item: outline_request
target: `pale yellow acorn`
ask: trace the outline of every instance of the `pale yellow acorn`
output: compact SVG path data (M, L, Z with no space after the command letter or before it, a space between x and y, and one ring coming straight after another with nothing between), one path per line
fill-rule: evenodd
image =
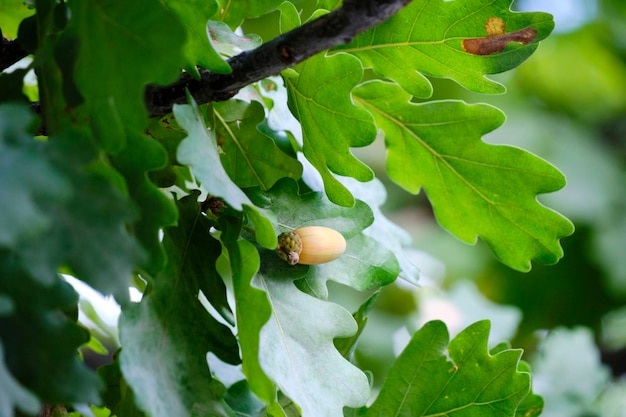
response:
M329 262L338 258L345 252L346 246L346 242L343 236L335 230L327 227L319 226L309 226L296 229L293 231L281 233L278 237L278 245L276 249L279 256L290 264L293 265L297 263L309 265L314 265Z

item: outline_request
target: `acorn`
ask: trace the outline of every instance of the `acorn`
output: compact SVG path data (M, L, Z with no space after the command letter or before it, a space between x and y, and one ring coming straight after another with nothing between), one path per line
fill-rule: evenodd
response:
M291 265L297 264L314 265L329 262L338 258L345 252L346 246L346 242L343 236L335 230L327 227L319 226L307 226L292 231L281 233L278 237L278 245L276 249L279 256Z

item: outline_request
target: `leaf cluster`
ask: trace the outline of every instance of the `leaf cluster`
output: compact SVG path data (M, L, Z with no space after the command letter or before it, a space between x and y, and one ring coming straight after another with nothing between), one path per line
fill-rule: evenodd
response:
M171 84L184 74L202 84L199 67L218 75L230 73L230 56L262 57L259 37L240 32L253 17L279 15L279 30L287 33L336 9L344 13L384 3L317 1L311 11L283 1L136 1L132 2L35 0L35 14L21 21L17 41L32 55L41 112L34 116L21 89L25 71L0 74L0 140L0 417L36 413L40 404L103 405L116 415L185 416L494 415L538 415L541 401L530 393L529 369L520 359L521 352L504 347L490 354L487 347L489 323L479 321L450 342L444 324L433 321L415 334L370 407L370 381L351 356L379 290L400 276L415 283L419 272L402 251L411 241L380 212L386 193L369 166L355 158L350 148L369 146L379 134L385 138L388 177L412 194L425 189L440 225L469 244L481 237L504 263L518 270L530 270L531 261L554 263L563 255L558 239L573 232L571 222L538 202L537 195L559 190L566 182L556 168L522 149L485 144L481 137L501 125L505 116L493 107L448 100L417 103L432 93L429 77L450 77L468 89L484 93L502 93L503 87L484 76L519 66L552 30L552 17L543 13L513 13L508 0L454 2L415 0L388 21L274 76L243 88L235 98L219 103L197 103L190 94L166 116L150 119L144 100L147 86ZM121 349L111 364L93 373L75 353L90 336L76 321L77 295L60 275L70 274L122 304L119 326ZM287 265L274 253L277 233L311 225L331 227L347 240L346 253L334 262L317 265ZM507 42L493 55L477 55L463 49L465 38L489 43L484 24L492 16L501 20L509 33L531 27L536 35L530 42ZM355 315L329 297L329 279L353 289L364 299ZM142 302L130 302L127 289L132 281L143 288ZM288 48L274 52L289 56Z

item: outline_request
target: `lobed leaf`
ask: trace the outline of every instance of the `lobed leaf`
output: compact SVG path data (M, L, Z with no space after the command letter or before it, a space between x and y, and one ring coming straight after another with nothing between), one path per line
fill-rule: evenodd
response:
M451 341L448 347L449 360L444 352L448 343L448 332L444 324L438 320L426 324L422 329L415 333L409 344L400 355L389 373L377 399L367 411L364 416L441 416L446 415L462 417L476 416L485 417L514 416L518 406L530 391L530 373L518 369L521 350L508 349L493 355L489 354L487 346L489 327L489 321L477 322L464 330Z
M258 125L264 120L265 114L262 105L256 101L248 103L237 100L231 100L223 103L216 103L213 107L213 114L215 118L215 131L217 143L221 151L220 155L223 167L235 184L242 188L258 186L265 190L271 188L278 179L285 177L297 179L301 176L302 168L299 162L281 151L272 140L258 129Z
M322 176L326 193L332 202L345 206L354 205L354 199L348 190L334 177L332 173L353 177L360 181L369 181L374 177L371 169L353 156L350 152L350 147L359 147L371 144L376 137L376 129L368 112L355 106L349 93L357 83L361 81L363 71L358 59L344 54L330 57L318 55L308 60L296 67L299 73L297 78L285 78L289 99L289 106L293 114L301 123L303 138L303 152L306 157Z
M364 405L369 396L369 384L366 376L339 353L332 342L335 338L352 336L357 330L357 326L349 312L336 304L320 300L302 292L295 286L292 280L301 276L302 268L294 268L275 256L262 256L261 268L254 281L266 292L272 309L272 316L261 332L259 357L262 367L270 378L275 381L282 391L299 406L304 417L320 416L321 417L342 415L343 406L356 407Z
M398 264L394 254L387 250L377 241L362 234L362 231L372 223L373 217L371 210L365 203L357 200L354 207L337 206L328 200L323 193L315 192L299 194L297 185L292 181L286 179L278 182L272 189L265 193L249 191L250 198L258 205L271 208L275 215L279 231L293 230L300 227L316 225L329 227L341 233L347 241L346 252L339 258L329 263L305 267L297 266L306 269L301 274L312 293L323 299L327 296L326 281L329 279L363 290L378 288L391 282L396 278L399 272ZM278 257L271 252L268 256Z
M506 71L519 65L535 51L539 41L548 36L554 26L552 16L546 13L517 13L510 10L511 0L474 0L456 1L434 0L415 0L384 23L356 37L351 43L337 47L336 51L348 52L358 57L365 67L370 67L381 77L394 80L413 96L428 98L432 93L432 87L426 76L451 78L466 88L481 93L504 93L504 86L485 77L485 74L493 74ZM503 51L483 56L468 52L464 48L463 42L470 39L483 39L485 43L494 41L493 37L488 37L488 22L494 18L499 19L508 33L530 28L536 34L525 44L514 42L505 42Z
M207 26L207 22L217 11L217 1L196 0L188 1L163 0L163 5L169 9L171 13L177 16L180 21L185 28L187 39L183 49L186 59L185 69L192 74L198 75L197 65L217 73L229 73L232 71L229 65L219 54L210 38Z
M178 226L165 229L163 243L168 256L168 261L163 271L157 276L140 303L126 308L120 321L120 338L123 348L120 357L120 364L124 377L135 393L138 405L150 416L230 415L223 399L225 389L219 382L213 379L207 361L206 355L209 350L228 363L239 363L237 343L229 328L219 323L201 304L198 298L199 290L210 289L206 295L218 310L220 306L227 306L225 291L219 275L215 269L215 263L221 251L221 245L209 234L210 222L201 214L195 192L178 202L180 216Z
M39 412L40 406L38 399L30 392L21 385L12 375L5 365L4 350L1 339L0 342L0 417L13 417L15 408L25 413L33 415Z
M56 170L43 151L45 144L34 142L28 132L28 127L33 118L29 110L24 106L13 104L0 104L0 177L2 181L0 188L0 245L14 246L21 240L31 238L50 228L53 222L53 215L45 207L52 201L61 201L69 198L70 188L65 177Z
M259 208L254 206L249 199L243 192L231 179L226 172L221 162L215 136L215 130L207 130L194 99L190 97L191 105L174 105L174 114L178 122L187 132L188 136L179 144L177 152L177 158L180 163L188 165L195 177L199 180L210 195L224 199L226 203L237 210L244 211L252 219L259 234L257 240L263 247L272 248L276 247L276 236L269 219L270 214Z
M558 239L573 233L573 226L566 218L540 204L536 195L558 190L565 185L565 178L556 168L526 151L508 146L488 145L480 140L481 136L498 127L505 118L497 109L484 104L473 105L452 101L418 104L410 103L410 96L395 84L375 81L363 85L354 90L355 99L360 105L372 112L379 127L384 130L388 153L387 168L390 178L411 192L417 193L423 186L432 204L438 221L445 228L465 242L474 243L478 235L489 244L497 256L510 267L523 271L530 270L530 260L553 264L564 255Z
M144 103L144 87L151 83L165 84L174 81L185 61L182 47L186 41L184 27L159 0L140 0L125 4L100 0L87 3L76 1L70 2L71 20L65 36L76 38L79 48L73 76L88 109L92 129L102 148L111 153L119 152L125 145L126 129L142 133L147 123L147 113Z
M218 6L217 12L212 18L212 20L222 21L228 24L231 28L235 29L242 23L244 19L253 18L261 16L275 10L277 6L285 0L250 0L243 2L238 2L230 0L217 0Z
M77 314L77 294L70 285L63 281L53 272L51 282L44 286L32 278L19 262L15 255L3 249L0 253L0 294L12 301L12 309L0 315L0 345L4 347L4 359L0 364L0 373L5 361L13 379L30 392L14 387L0 390L5 395L14 394L14 400L19 400L18 408L31 410L37 407L37 401L32 397L33 393L43 403L98 403L100 399L99 391L101 387L99 379L78 357L76 353L78 348L89 340L89 333L81 327L71 318L73 314ZM5 378L2 383L9 381Z
M267 376L261 367L259 360L260 331L272 314L272 310L265 293L252 285L252 281L260 266L260 259L256 248L248 241L239 239L241 225L235 218L223 218L220 223L222 231L222 241L228 250L232 276L234 297L235 297L238 338L242 356L242 369L247 378L248 384L251 391L266 404L270 404L276 401L276 388L274 384Z

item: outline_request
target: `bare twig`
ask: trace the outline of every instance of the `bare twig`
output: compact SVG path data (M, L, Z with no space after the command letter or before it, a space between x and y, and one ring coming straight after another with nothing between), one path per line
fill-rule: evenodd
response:
M176 83L164 87L150 86L146 92L146 103L149 113L152 117L164 115L172 111L173 104L186 102L186 89L199 104L227 100L236 94L241 88L291 67L320 52L351 41L356 35L382 23L408 4L412 0L345 0L342 7L332 12L280 36L252 50L244 52L228 60L233 72L229 74L220 74L202 70L200 79L195 79L185 73Z

